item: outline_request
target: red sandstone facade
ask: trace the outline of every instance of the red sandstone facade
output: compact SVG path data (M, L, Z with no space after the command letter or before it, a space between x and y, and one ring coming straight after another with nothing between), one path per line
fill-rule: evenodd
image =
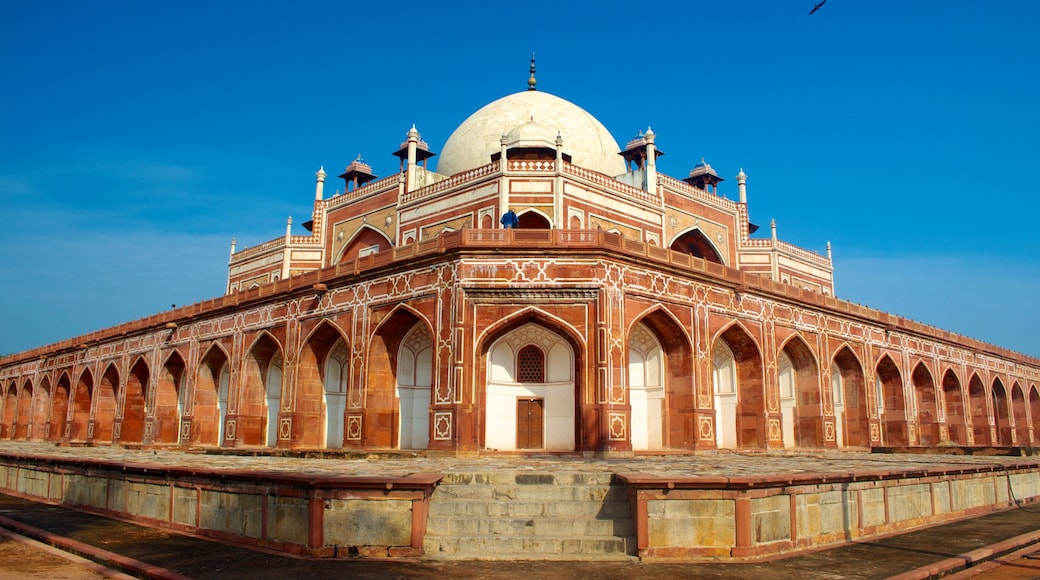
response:
M530 91L495 101L481 119L531 114L528 122L504 119L500 138L473 154L483 162L466 165L467 120L445 146L457 171L445 176L425 168L432 154L413 128L398 151L402 172L379 181L360 159L346 168L344 193L324 199L324 171L319 172L309 236L291 234L232 254L226 296L0 359L0 438L110 444L306 449L425 449L458 452L547 451L609 454L726 448L855 448L953 445L982 447L1036 446L1040 438L1040 360L833 298L831 259L770 238L752 238L743 171L736 203L717 193L718 175L702 162L682 181L656 173L655 135L650 131L615 151L586 151L594 138L573 127L577 106ZM502 229L499 218L510 208L517 212L518 228ZM623 170L610 176L612 156Z

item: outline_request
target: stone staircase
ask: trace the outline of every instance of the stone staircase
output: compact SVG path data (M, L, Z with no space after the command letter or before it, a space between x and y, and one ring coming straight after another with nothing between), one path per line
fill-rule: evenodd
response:
M630 560L635 553L635 532L625 486L611 483L612 477L610 473L535 473L506 471L486 473L447 473L432 495L424 545L425 557L434 559L533 560Z

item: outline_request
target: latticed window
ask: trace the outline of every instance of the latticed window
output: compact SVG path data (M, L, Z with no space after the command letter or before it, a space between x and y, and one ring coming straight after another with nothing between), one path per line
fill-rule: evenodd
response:
M541 349L533 345L529 345L520 349L517 358L517 382L526 383L543 383L545 375L545 365L544 354Z

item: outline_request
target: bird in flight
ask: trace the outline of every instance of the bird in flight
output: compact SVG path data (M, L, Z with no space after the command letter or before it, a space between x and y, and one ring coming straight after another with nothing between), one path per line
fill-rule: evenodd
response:
M822 0L812 8L812 9L808 14L808 15L812 15L813 14L818 10L825 4L827 0Z

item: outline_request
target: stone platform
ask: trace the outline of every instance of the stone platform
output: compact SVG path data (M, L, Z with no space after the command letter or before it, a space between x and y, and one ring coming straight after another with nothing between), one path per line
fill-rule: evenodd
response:
M357 455L324 453L279 456L246 450L238 453L107 447L65 447L41 443L3 442L0 446L0 487L13 494L190 533L311 557L407 557L535 559L612 558L734 560L762 559L883 536L1005 509L1040 499L1040 462L1034 458L1002 456L842 453L729 453L604 459L569 456L491 455L464 458L388 452Z

